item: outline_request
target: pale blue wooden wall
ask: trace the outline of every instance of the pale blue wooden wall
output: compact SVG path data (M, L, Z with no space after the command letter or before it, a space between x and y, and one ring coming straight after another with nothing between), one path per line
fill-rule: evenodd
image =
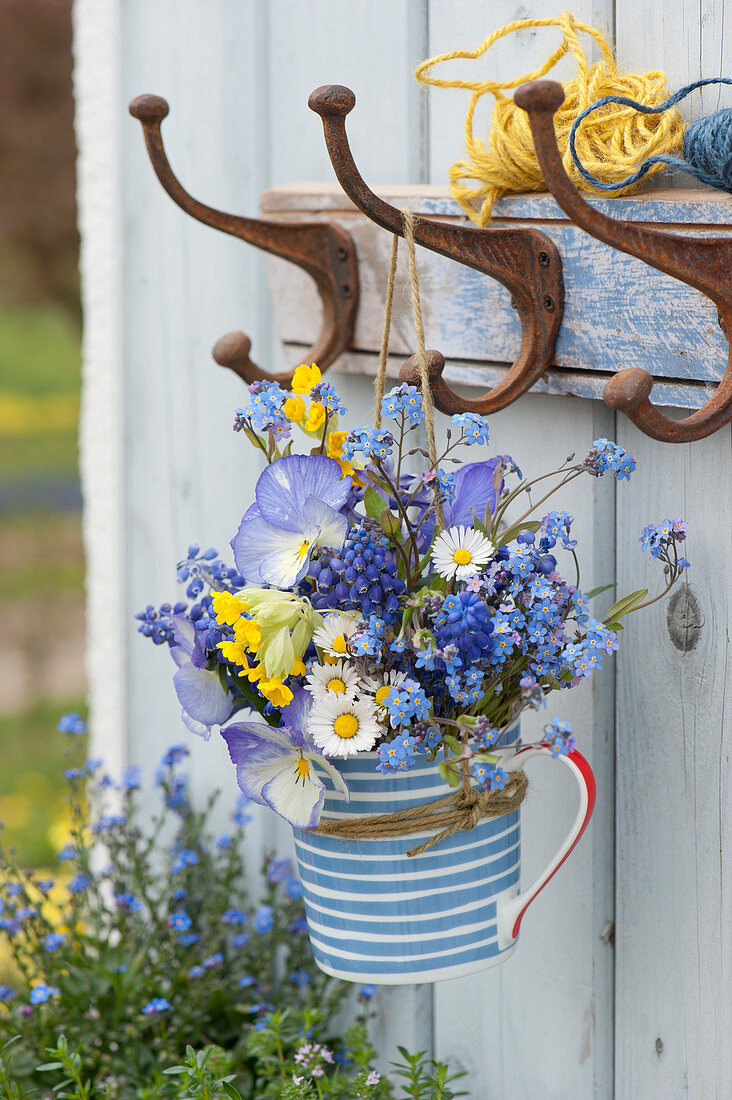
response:
M306 108L307 93L321 83L346 82L360 97L351 132L356 160L371 182L442 183L460 150L464 99L457 93L420 94L410 70L427 53L477 44L490 30L517 16L547 14L538 0L457 6L450 0L315 0L307 5L288 0L76 0L77 98L86 329L83 451L89 581L91 702L95 741L110 758L153 763L167 744L182 737L166 654L152 651L135 633L133 612L172 595L174 564L192 538L224 548L250 498L258 467L229 426L243 387L210 361L209 348L223 332L242 327L252 336L258 362L281 362L262 259L254 252L189 220L163 195L146 160L138 125L125 114L127 101L144 90L164 95L172 104L164 135L174 166L193 194L224 209L254 214L264 188L305 180L332 181L318 121ZM470 1095L489 1100L730 1096L730 895L725 861L729 836L729 652L730 583L722 565L729 552L730 428L703 444L674 448L647 440L597 401L533 395L493 419L495 447L518 454L531 472L600 435L616 435L640 461L631 486L587 482L565 501L578 517L591 584L614 577L636 588L648 576L636 544L641 524L679 511L690 520L691 583L701 603L705 626L698 649L682 656L669 642L663 604L628 629L615 672L561 701L598 773L599 805L590 833L526 919L519 951L505 968L431 988L394 990L380 1000L378 1031L386 1057L395 1040L425 1047L468 1068ZM724 1L584 0L573 13L614 33L627 66L666 67L672 86L729 68ZM524 813L526 878L550 855L574 813L573 791L548 766L535 768L533 796ZM607 362L630 335L582 325L587 314L569 277L575 336L559 344L568 366L596 359ZM505 74L524 71L545 55L547 39L530 34L500 46L495 62ZM195 748L195 782L200 791L232 782L221 742ZM653 324L653 363L669 362L704 315L674 309L668 345ZM367 416L371 381L351 372L339 383L356 418ZM620 274L630 319L645 316L633 297L633 263L615 259L607 278ZM285 838L272 819L261 816L253 827L252 852ZM502 330L479 330L494 361L511 353ZM720 345L695 357L702 377L715 377ZM557 238L570 255L583 238L560 225ZM617 892L616 949L601 936L614 917ZM456 333L455 319L446 314L441 339ZM618 832L614 834L616 739Z

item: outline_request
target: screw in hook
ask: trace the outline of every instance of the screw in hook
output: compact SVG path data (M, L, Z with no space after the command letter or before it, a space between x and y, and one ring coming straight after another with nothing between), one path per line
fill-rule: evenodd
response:
M344 246L340 246L337 250L337 258L343 262L347 260L349 255L347 250Z
M539 265L544 268L548 267L550 263L550 258L547 252L543 250L539 252L537 257Z
M555 308L555 303L554 299L551 295L547 294L543 298L543 305L544 309L548 312L553 312Z
M352 287L348 284L344 284L342 287L342 294L344 298L349 298L352 293Z

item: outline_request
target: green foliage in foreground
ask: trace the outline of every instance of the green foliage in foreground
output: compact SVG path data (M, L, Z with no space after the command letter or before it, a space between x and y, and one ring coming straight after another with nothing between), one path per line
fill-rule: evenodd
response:
M62 850L59 881L20 869L11 851L0 847L0 933L12 955L16 973L11 984L0 984L0 1100L90 1100L99 1096L120 1100L393 1100L392 1076L402 1078L403 1093L414 1100L452 1100L449 1069L401 1050L403 1061L388 1077L376 1071L363 1008L358 1023L340 1033L334 1021L349 988L318 971L307 939L300 885L288 859L266 859L254 898L244 890L243 842L248 816L245 800L235 807L229 832L215 837L210 826L215 797L201 811L192 805L182 764L188 754L182 745L168 750L155 776L160 808L150 816L140 807L141 776L131 768L117 784L103 774L101 762L85 760L85 722L76 714L62 720L70 741L65 760L71 842ZM375 988L363 987L361 1004L367 1004Z

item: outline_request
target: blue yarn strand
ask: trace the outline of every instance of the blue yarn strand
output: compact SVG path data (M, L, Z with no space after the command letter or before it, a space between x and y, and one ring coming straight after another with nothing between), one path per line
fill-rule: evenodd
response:
M732 191L732 108L724 108L691 124L685 132L683 143L684 159L664 154L655 155L646 159L634 173L618 183L605 183L593 176L581 163L575 145L576 132L583 119L602 106L614 103L634 108L645 114L657 114L669 109L694 90L710 84L732 84L732 78L705 78L683 87L658 106L644 105L628 97L610 95L601 98L582 111L572 125L569 140L571 157L581 176L599 190L613 191L626 187L642 179L653 165L659 163L691 173L701 182L718 189Z

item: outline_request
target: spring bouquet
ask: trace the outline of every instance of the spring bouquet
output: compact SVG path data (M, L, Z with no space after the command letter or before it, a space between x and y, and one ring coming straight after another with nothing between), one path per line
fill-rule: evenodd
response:
M250 385L250 405L237 411L234 427L259 450L266 465L256 484L256 496L232 540L233 566L194 544L177 570L188 600L142 611L139 630L159 645L167 645L177 668L173 679L186 727L205 738L221 726L242 792L303 830L318 827L327 790L349 798L346 763L359 755L386 780L411 771L419 763L435 761L444 785L500 792L509 779L511 756L525 747L514 731L522 710L543 708L549 693L571 689L595 672L617 647L622 617L650 603L644 589L618 599L601 622L588 609L593 593L583 593L571 515L546 504L555 493L582 476L629 479L636 463L624 449L607 439L596 439L583 459L570 455L561 466L529 481L508 454L470 462L470 449L489 440L488 420L472 412L453 416L441 454L425 450L423 397L419 388L402 383L382 398L376 425L343 430L338 420L347 410L315 365L298 367L289 392L267 381ZM641 542L664 567L664 595L689 564L677 551L687 529L678 519L644 529ZM545 723L544 736L554 755L571 753L576 742L568 724L555 717ZM295 432L305 447L297 454Z

